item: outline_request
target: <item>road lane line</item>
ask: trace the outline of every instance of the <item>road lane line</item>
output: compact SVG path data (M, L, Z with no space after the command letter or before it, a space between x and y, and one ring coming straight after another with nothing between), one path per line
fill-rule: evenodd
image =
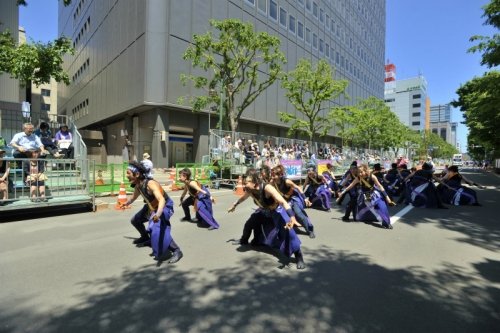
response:
M408 205L404 208L391 217L391 225L393 225L402 217L408 213L408 212L414 208L411 204L409 205Z

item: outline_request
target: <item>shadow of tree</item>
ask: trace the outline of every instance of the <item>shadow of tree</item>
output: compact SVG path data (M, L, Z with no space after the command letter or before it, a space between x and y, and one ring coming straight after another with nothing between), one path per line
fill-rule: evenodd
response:
M269 267L269 257L257 257L244 259L235 267L211 270L201 269L184 272L177 266L155 269L148 266L136 271L125 270L122 275L75 285L82 291L77 296L80 304L50 317L31 311L14 310L19 299L4 300L0 306L1 331L6 333L23 331L44 332L301 332L489 332L496 331L500 322L499 300L500 288L486 284L479 274L464 271L459 267L448 265L432 274L417 267L391 270L371 262L368 257L346 252L334 252L324 246L308 263L308 270L298 271L293 268L280 270ZM498 266L498 262L477 263L483 273Z

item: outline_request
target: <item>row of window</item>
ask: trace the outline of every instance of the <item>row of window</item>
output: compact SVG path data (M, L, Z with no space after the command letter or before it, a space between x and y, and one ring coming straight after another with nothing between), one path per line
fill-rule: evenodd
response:
M88 57L72 77L72 82L75 83L79 80L84 73L90 68L90 61Z
M75 25L77 20L81 14L82 13L85 2L85 0L80 0L78 4L78 5L75 6L75 10L73 14L73 18L74 20L73 22Z
M79 119L89 114L89 100L87 97L87 99L83 101L78 105L72 109L72 113L75 121L76 120Z
M80 45L83 38L87 33L89 30L90 32L90 15L84 23L78 34L75 38L73 42L73 48L75 48Z
M366 85L375 88L376 84L374 80L372 80L351 62L332 47L308 27L293 15L288 13L286 9L278 5L277 0L269 0L269 6L267 7L267 0L246 0L247 3L253 6L257 5L258 11L267 15L266 8L269 8L269 17L285 29L291 34L295 35L306 44L311 46L327 59L329 59L331 64L335 64L346 71ZM319 8L315 2L311 2L311 12L314 17L317 12L319 20L325 22L325 26L340 38L347 41L340 25L320 8ZM347 44L361 60L374 70L376 64L361 47L350 38ZM309 10L308 1L305 4Z
M331 31L332 35L336 37L345 44L362 60L373 69L376 65L371 56L357 43L354 40L344 28L332 18L320 7L318 17L318 6L315 1L311 3L309 0L306 4L306 8L314 17L319 18L320 23L323 23L327 31ZM311 45L311 30L308 26L304 28L304 24L293 15L288 13L286 9L278 5L277 0L269 0L269 17L280 24L284 29L288 29L289 33L296 35L299 39L304 40ZM267 6L267 0L245 0L254 7L257 2L257 10L263 14L267 14L266 10ZM319 49L323 54L324 43L321 39L318 45L318 36L313 32L312 39L312 45L315 49ZM311 10L308 9L311 5Z
M43 89L42 87L41 92L41 96L45 96L50 97L51 93L51 90L49 89Z

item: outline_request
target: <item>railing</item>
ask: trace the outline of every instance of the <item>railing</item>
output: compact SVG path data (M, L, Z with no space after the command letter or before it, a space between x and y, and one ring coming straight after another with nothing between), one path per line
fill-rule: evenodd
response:
M8 199L2 202L1 210L8 210L19 209L26 204L47 205L62 205L74 203L90 203L94 204L94 194L89 184L89 175L82 172L82 170L89 170L89 163L94 163L87 160L75 159L39 159L35 160L6 158L4 160L8 163L10 170L8 178ZM35 161L44 171L35 175L29 173L29 164Z

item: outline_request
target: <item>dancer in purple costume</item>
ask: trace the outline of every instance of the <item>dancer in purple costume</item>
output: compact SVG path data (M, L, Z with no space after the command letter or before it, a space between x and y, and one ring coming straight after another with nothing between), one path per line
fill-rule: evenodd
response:
M461 205L466 205L481 206L478 201L476 192L470 188L466 187L462 185L462 181L470 185L474 185L480 187L478 188L483 188L483 186L471 181L459 173L457 166L450 166L446 175L441 179L447 186L442 185L438 185L437 189L442 201L456 206Z
M184 211L185 216L182 220L191 220L189 206L194 205L197 219L204 227L208 227L208 230L218 229L219 225L213 216L213 210L212 205L215 201L212 197L207 187L202 185L197 181L191 180L191 172L188 168L184 168L179 172L180 181L185 184L184 190L180 198L181 202L180 204ZM189 194L189 198L185 200L184 199L187 192Z
M272 183L278 191L291 206L295 214L297 220L304 228L310 238L315 238L314 227L311 222L310 219L305 211L305 197L302 191L302 189L291 180L287 178L285 169L283 165L278 165L273 168L271 173L272 177Z
M340 196L339 193L339 186L335 179L334 172L333 174L334 169L333 165L330 163L326 163L327 170L322 173L323 178L324 178L329 189L332 195L334 195L336 199Z
M146 203L140 211L134 215L131 221L132 225L137 229L141 236L132 242L138 246L145 246L150 245L153 249L153 255L158 262L158 266L172 251L172 256L168 259L167 263L176 263L183 257L183 253L171 236L171 230L170 217L174 214L173 206L173 202L157 181L146 178L147 171L139 162L130 162L127 170L126 177L134 188L134 192L131 199L121 206L124 208L130 205L141 195ZM149 221L149 234L143 223Z
M309 169L303 187L303 192L306 197L305 201L307 207L316 208L327 211L330 211L331 207L331 194L326 183L326 181L323 176L317 174L313 169Z
M442 181L433 174L432 167L429 163L424 163L421 169L413 172L406 178L408 179L407 186L407 202L410 202L413 206L418 207L433 208L448 209L443 204L438 194L434 181L438 182L444 185Z
M252 230L254 233L254 238L250 244L253 245L265 245L278 250L287 257L295 255L297 269L304 269L305 265L300 247L301 242L294 230L294 226L302 226L295 220L295 214L290 206L287 202L279 193L274 186L263 181L259 176L259 172L255 169L249 169L246 174L245 179L245 194L236 201L227 211L232 213L238 205L251 196L255 203L259 207L250 217L244 225L243 234L239 240L233 243L236 245L248 245Z
M382 227L389 229L393 228L390 221L390 217L387 205L396 205L390 198L383 187L378 180L376 176L371 174L367 165L361 165L358 171L359 175L352 182L348 187L344 189L341 196L359 184L357 191L356 205L354 208L356 217L358 221L370 222L377 221L382 223Z

